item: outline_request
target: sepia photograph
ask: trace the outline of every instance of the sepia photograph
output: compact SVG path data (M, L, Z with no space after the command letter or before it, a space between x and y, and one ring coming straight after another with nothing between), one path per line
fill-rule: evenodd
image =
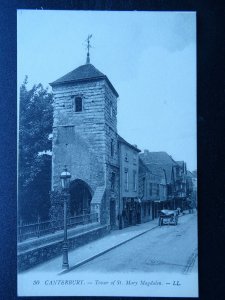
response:
M18 149L17 172L18 183L17 210L17 296L123 296L146 297L198 297L198 227L196 107L197 103L196 54L196 12L176 11L111 11L27 10L19 9L17 13L17 75Z

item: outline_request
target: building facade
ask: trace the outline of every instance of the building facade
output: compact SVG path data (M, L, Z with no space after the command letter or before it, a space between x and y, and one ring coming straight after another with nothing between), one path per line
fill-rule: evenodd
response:
M54 115L52 147L52 191L60 191L60 175L66 165L68 170L71 174L69 212L69 216L76 216L97 213L101 224L108 224L111 229L122 228L151 220L157 217L159 210L166 208L171 209L182 208L183 202L186 198L186 164L182 162L176 162L165 152L150 152L146 150L142 154L136 145L132 145L122 138L117 132L117 104L118 94L114 87L107 77L92 65L88 57L86 64L82 65L71 72L51 83L54 99Z
M132 145L122 138L123 137L118 136L119 148L120 175L120 189L119 212L118 218L119 220L119 227L121 228L140 223L140 213L141 213L139 204L138 193L139 185L138 187L139 167L139 163L138 154L141 150L138 149L136 145Z
M197 208L197 178L195 174L189 171L187 171L186 179L187 185L187 195L189 202L189 206L192 208Z
M170 209L174 209L178 208L185 209L187 203L186 182L186 171L187 173L186 165L183 161L181 162L176 162L170 155L165 152L151 152L147 150L143 150L145 152L140 154L140 157L144 163L147 167L156 168L160 168L164 170L166 176L167 194L167 200L160 204L159 208L165 207Z
M65 164L71 174L70 195L69 211L71 216L94 212L98 212L101 223L115 225L118 207L119 191L119 165L117 127L117 102L118 94L108 78L87 61L87 64L81 66L55 81L51 83L54 97L54 116L52 150L52 190L60 190L60 176Z
M174 166L175 172L175 193L174 198L175 196L175 202L176 206L179 206L182 210L185 206L187 201L188 196L187 193L187 172L186 163L183 161L176 161L176 165Z
M158 217L159 210L164 209L162 208L167 208L167 188L166 175L164 170L160 167L150 164L146 165L140 157L139 160L139 197L141 201L141 221L146 222Z

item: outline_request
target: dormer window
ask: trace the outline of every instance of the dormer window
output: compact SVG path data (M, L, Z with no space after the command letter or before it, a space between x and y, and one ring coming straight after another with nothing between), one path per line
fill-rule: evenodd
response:
M75 112L81 112L83 108L82 103L82 98L80 97L75 97L75 104L74 102L75 105L74 106Z

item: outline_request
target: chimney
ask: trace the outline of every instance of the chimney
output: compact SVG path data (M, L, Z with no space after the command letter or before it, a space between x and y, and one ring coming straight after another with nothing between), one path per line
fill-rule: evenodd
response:
M149 150L145 149L144 150L144 155L148 156L147 155L149 154Z

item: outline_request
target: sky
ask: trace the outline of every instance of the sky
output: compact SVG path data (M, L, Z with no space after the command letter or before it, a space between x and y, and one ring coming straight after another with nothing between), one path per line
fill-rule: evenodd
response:
M195 169L197 164L196 142L196 12L151 12L73 11L17 10L17 48L18 88L24 80L26 74L28 77L29 86L40 83L51 90L50 83L86 62L86 50L85 41L88 35L92 33L90 55L91 63L99 70L107 76L119 94L117 119L118 123L118 133L129 142L136 145L142 150L147 149L151 151L165 151L176 160L184 160L191 171Z

